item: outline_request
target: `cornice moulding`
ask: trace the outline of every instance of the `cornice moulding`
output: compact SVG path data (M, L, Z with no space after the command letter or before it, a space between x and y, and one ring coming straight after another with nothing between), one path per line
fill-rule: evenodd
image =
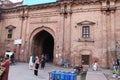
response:
M68 1L61 1L60 3L60 1L49 3L44 4L32 5L30 6L26 5L22 6L12 7L8 8L10 7L4 8L3 7L4 12L14 12L22 10L20 9L25 7L28 7L24 9L35 10L46 8L54 7L58 6L59 8L60 5L67 4L84 4L88 3L86 4L99 2L101 1L97 0L80 0L70 1L66 0Z

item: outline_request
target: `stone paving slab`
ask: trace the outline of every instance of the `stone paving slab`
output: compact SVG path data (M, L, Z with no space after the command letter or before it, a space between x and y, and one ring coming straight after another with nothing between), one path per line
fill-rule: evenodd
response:
M86 80L107 80L105 76L102 72L98 71L88 71L86 76Z

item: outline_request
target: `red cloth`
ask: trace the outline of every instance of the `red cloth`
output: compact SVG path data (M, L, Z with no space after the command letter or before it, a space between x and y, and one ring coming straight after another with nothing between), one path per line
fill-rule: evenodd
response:
M6 68L5 73L2 78L3 79L0 79L1 80L8 80L8 75L9 71L10 61L8 58L7 61L6 59L2 65L3 66Z
M113 57L112 60L112 65L116 64L115 63Z

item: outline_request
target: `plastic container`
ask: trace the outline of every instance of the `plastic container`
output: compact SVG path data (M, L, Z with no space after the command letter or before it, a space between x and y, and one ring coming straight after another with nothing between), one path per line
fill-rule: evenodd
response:
M70 80L75 80L76 78L76 74L73 72L71 72L70 75Z
M60 80L65 80L65 73L63 72L61 72L60 76Z
M50 74L51 79L54 80L56 79L56 71L54 69Z

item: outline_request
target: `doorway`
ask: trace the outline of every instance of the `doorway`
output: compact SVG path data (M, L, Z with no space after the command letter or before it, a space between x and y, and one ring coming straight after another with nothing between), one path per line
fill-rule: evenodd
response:
M90 59L89 55L82 55L82 65L89 65L89 57Z
M36 55L34 56L38 55L40 58L42 54L43 55L45 56L47 62L53 62L54 55L53 57L54 51L54 39L52 35L48 32L44 30L41 31L34 36L33 38L33 42L32 45L33 43L32 48L32 54Z

